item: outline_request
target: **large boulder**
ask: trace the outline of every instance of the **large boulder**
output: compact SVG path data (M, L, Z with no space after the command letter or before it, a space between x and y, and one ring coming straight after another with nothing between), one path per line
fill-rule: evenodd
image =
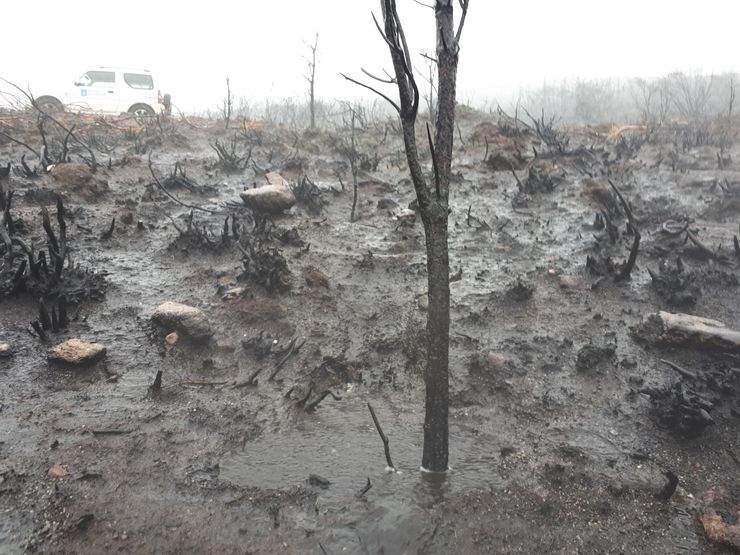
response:
M240 195L243 201L248 207L257 212L264 214L278 214L292 207L296 201L295 197L288 184L278 172L271 172L265 176L269 184L242 192Z
M198 340L205 340L213 335L213 331L207 317L203 311L197 308L180 303L172 302L166 302L157 307L152 316L152 320L161 325L178 330L193 339Z
M77 338L72 338L49 349L47 353L49 361L61 362L72 365L82 365L92 363L106 354L106 348L102 345L98 343L90 343Z

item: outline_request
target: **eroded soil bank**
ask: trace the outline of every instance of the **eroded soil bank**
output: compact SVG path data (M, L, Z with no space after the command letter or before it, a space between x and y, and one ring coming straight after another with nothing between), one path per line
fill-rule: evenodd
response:
M739 154L719 126L700 136L689 126L651 130L572 129L562 153L520 122L461 109L450 229L452 308L450 475L443 483L420 478L423 399L425 272L423 233L407 209L414 197L393 123L373 122L359 131L358 217L351 223L352 189L345 129L309 133L247 122L227 131L215 122L108 120L63 116L95 153L99 168L91 180L30 176L19 166L24 146L0 138L0 166L11 160L13 170L0 183L12 196L15 235L37 250L48 249L40 207L45 206L58 233L57 198L62 195L68 247L81 274L67 284L69 325L41 340L28 323L40 317L37 294L5 288L0 303L0 343L8 343L9 356L0 358L0 552L268 553L714 553L727 548L704 531L710 515L729 540L737 518L740 457L737 354L682 345L665 346L642 340L639 325L645 315L664 309L718 319L731 328L740 329L735 249L740 191ZM293 186L299 202L286 213L263 220L244 206L238 193L264 182L267 171L276 171ZM213 328L210 340L197 342L151 323L152 312L166 300L201 308ZM106 346L106 356L83 369L48 362L48 347L74 336ZM631 279L615 280L635 238L608 178L630 203L642 239ZM34 147L40 142L33 114L3 113L3 131ZM386 473L383 448L365 404L372 402L388 438L397 473ZM217 141L237 156L229 172L212 147ZM77 163L89 154L74 146L69 156ZM660 360L667 360L692 374L679 373ZM161 389L151 387L161 370Z

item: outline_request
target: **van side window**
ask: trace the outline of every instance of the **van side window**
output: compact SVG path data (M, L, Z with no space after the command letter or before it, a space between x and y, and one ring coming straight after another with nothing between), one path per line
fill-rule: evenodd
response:
M85 81L84 77L88 77L90 85L88 86L93 86L97 84L107 85L115 83L115 72L105 71L88 71L83 77L83 81Z
M154 88L153 84L153 80L151 75L131 73L123 73L125 83L130 87L136 89L140 89L151 90Z

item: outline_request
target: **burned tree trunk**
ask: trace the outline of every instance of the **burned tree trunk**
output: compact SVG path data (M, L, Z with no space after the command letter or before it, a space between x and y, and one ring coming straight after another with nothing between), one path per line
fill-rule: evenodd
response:
M460 38L470 0L459 0L462 12L456 31L454 26L453 0L436 0L434 5L437 42L438 92L434 140L428 129L434 176L434 184L427 183L419 159L415 130L420 95L413 73L410 52L394 0L381 0L384 27L378 26L390 51L399 95L399 104L369 86L349 78L347 79L372 90L390 102L399 113L408 165L418 201L425 232L427 259L429 305L427 323L427 366L425 374L426 402L422 467L427 471L446 472L448 465L449 344L450 305L448 239L448 207L454 132L456 93L456 79Z

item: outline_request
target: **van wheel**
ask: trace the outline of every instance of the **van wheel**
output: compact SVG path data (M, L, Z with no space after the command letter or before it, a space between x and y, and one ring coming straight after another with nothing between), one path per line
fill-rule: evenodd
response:
M128 112L138 117L150 117L155 115L155 111L149 106L145 104L136 104L129 108Z
M42 111L48 113L59 113L64 111L64 106L59 100L54 97L50 96L41 96L35 100L35 105Z

